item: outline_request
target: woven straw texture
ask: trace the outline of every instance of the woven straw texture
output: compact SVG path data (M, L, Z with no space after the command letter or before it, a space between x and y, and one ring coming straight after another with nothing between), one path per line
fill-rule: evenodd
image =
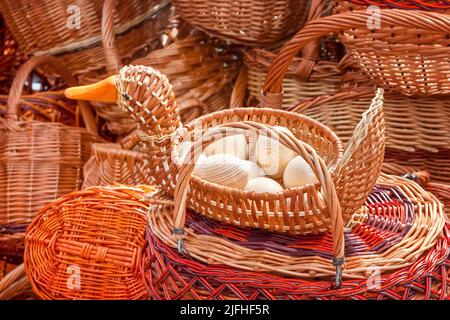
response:
M348 1L339 1L335 9L336 13L345 13L320 22L330 26L334 32L340 32L339 37L360 67L362 71L366 74L380 86L408 95L425 96L450 93L450 65L449 61L450 53L450 21L449 10L432 12L424 11L389 9L384 9L380 12L367 12L366 7L356 5ZM369 30L368 21L375 26ZM362 10L360 11L348 12L349 10Z
M399 152L404 151L408 153L419 151L434 153L450 149L450 129L448 125L450 118L450 102L446 97L415 98L392 94L387 94L384 100L384 114L386 125L386 147ZM290 109L290 111L299 112L320 122L332 129L344 143L350 140L354 126L359 122L360 118L371 98L372 90L362 90L345 91L335 94L305 101Z
M9 300L16 299L25 300L36 299L36 296L33 294L30 283L26 276L24 269L23 264L17 265L5 263L4 261L0 261L0 300ZM1 272L5 272L2 276Z
M235 43L250 45L261 46L273 44L299 29L306 20L309 8L309 1L303 0L276 0L272 1L258 0L238 1L220 0L216 1L198 0L174 0L173 3L177 11L183 18L194 26L210 33L215 36L220 37Z
M10 87L12 79L14 75L15 68L22 59L23 55L19 52L17 43L12 36L10 30L6 26L0 14L0 94L7 94Z
M172 7L166 6L158 13L153 21L158 24L158 30L161 30L150 47L145 48L146 50L141 50L139 55L125 59L118 55L109 53L117 49L114 38L108 39L103 39L103 44L109 44L108 48L103 48L103 56L109 57L106 69L101 72L92 72L84 73L80 78L81 84L89 84L94 83L112 74L116 74L119 68L126 64L150 63L145 57L145 53L157 50L161 53L160 49L186 36L191 27L181 20L175 14ZM136 123L131 119L127 113L122 111L116 104L108 104L97 102L92 102L97 114L104 122L102 129L102 133L107 136L112 136L112 140L120 139L131 133L136 127ZM139 62L129 62L132 60L144 56ZM191 75L196 72L191 70ZM133 39L126 36L125 39ZM167 54L170 54L170 49Z
M172 194L174 190L181 163L178 158L178 143L201 133L206 129L230 122L248 120L264 124L285 126L296 134L298 138L311 146L328 167L331 173L337 168L339 174L335 176L345 215L361 205L374 184L381 167L384 150L384 125L382 113L382 91L378 93L364 119L356 128L353 142L347 150L341 163L341 144L332 132L319 123L293 113L268 109L239 109L225 110L201 117L186 125L184 129L176 132L180 124L178 107L170 84L165 76L151 68L139 66L130 66L122 69L116 81L120 98L119 105L130 113L140 125L141 129L147 136L144 140L148 154L153 161L151 170L156 183ZM274 213L276 203L285 203L286 198L293 198L293 190L277 194L252 194L213 184L194 176L191 185L191 206L204 214L239 225L289 232L306 232L310 227L300 226L286 208L283 213ZM315 187L305 185L302 192L317 195ZM286 223L281 217L287 214L291 216ZM267 215L255 214L261 210L267 210ZM322 229L320 224L307 231ZM219 202L228 210L219 210ZM303 211L304 205L299 206L297 213ZM315 206L319 215L321 210ZM204 199L215 199L217 203L209 200ZM294 196L292 202L297 203ZM317 166L322 160L317 160ZM275 217L281 214L280 218Z
M284 95L283 106L286 107L306 99L335 92L340 87L342 74L338 64L333 62L322 60L320 56L321 50L321 43L318 37L303 47L300 57L295 57L290 63L283 81L283 89ZM264 81L267 75L267 71L275 57L284 53L256 48L247 50L245 54L244 60L248 70L248 89L251 96L259 100ZM327 2L322 0L312 0L308 20L309 22L320 17L329 11L326 5ZM328 54L335 57L337 53L328 52Z
M91 143L102 140L95 133L96 125L88 105L80 103L80 112L88 129L70 126L57 122L23 121L19 109L21 95L23 84L30 71L38 65L47 64L62 75L68 85L73 85L77 82L56 58L31 58L18 72L11 88L7 103L7 113L1 121L0 150L0 248L3 254L7 251L13 254L21 251L22 242L25 229L38 212L39 208L63 194L76 190L82 186L82 167L89 157ZM58 103L46 98L47 107ZM70 109L71 104L67 103L65 107Z
M135 60L130 64L149 66L158 70L167 76L173 87L179 107L182 121L186 123L201 115L210 113L215 111L229 108L231 95L233 87L233 83L237 76L240 65L237 55L232 52L232 48L210 38L199 32L195 32L181 39L166 47L152 52L145 57Z
M125 186L112 186L107 188L94 187L81 191L71 193L42 208L37 217L29 227L26 234L25 269L35 293L43 299L144 299L149 296L139 272L139 268L145 237L147 204L142 200L146 194L153 191L152 187L144 186L129 187Z
M407 28L409 34L411 30L423 30L423 36L415 38L414 44L402 44L396 45L394 40L389 46L382 40L369 41L362 35L354 40L355 46L346 41L351 37L346 37L343 41L362 69L370 67L374 74L380 70L386 70L386 76L383 81L379 81L379 85L399 90L405 94L425 95L449 93L449 58L448 36L450 29L450 18L446 15L432 12L410 11L392 9L382 11L382 26L393 26L393 28ZM371 12L356 11L317 19L309 23L281 48L280 53L274 60L268 72L266 82L263 88L262 105L268 107L281 107L283 99L282 86L284 77L291 61L305 45L316 39L329 34L330 32L347 34L348 30L361 28L361 34L367 33L367 20L373 16ZM370 61L363 65L361 56L370 57ZM405 43L409 38L400 33L398 39L406 38ZM427 68L419 61L426 61ZM356 45L359 39L364 41ZM432 46L426 44L432 41ZM392 30L388 27L390 35ZM432 36L424 36L432 33ZM423 45L417 46L423 41Z
M51 55L58 55L73 73L81 73L106 67L113 56L129 57L150 43L154 39L159 37L159 31L166 23L168 15L163 13L155 19L151 19L163 8L167 7L168 1L144 0L121 1L107 0L84 1L80 0L64 0L55 5L55 1L33 2L22 0L16 1L6 0L0 2L0 10L19 45L22 51L36 56ZM124 35L119 37L114 45L114 35ZM80 27L75 26L80 21ZM79 14L81 19L76 19ZM104 50L108 52L106 56Z
M347 225L345 236L346 263L343 272L344 280L340 288L335 288L329 279L335 272L330 264L333 237L330 233L308 237L283 235L261 231L238 229L188 213L186 217L186 228L183 241L183 254L177 253L177 238L172 232L174 224L173 204L156 199L149 212L150 229L147 235L146 253L142 262L145 279L152 298L159 299L379 299L448 299L447 285L448 273L448 248L449 234L442 205L432 194L425 191L415 183L399 177L382 175L362 210L355 213ZM380 278L374 279L373 272L379 272Z
M150 160L149 156L143 152L142 147L139 145L141 141L141 133L137 130L121 140L120 143L97 143L92 145L92 156L87 162L84 167L84 179L83 188L94 186L100 186L111 185L117 183L131 185L145 184L150 185L154 183L153 178L148 169Z
M419 0L421 1L397 0L388 0L384 1L370 0L352 0L353 3L363 5L376 5L382 7L386 7L403 9L418 10L416 9L423 10L445 10L450 9L450 3L447 1Z
M433 181L448 183L450 183L450 151L446 150L437 153L425 152L405 152L396 150L386 149L386 162L409 167L414 168L414 171L427 170L431 175Z

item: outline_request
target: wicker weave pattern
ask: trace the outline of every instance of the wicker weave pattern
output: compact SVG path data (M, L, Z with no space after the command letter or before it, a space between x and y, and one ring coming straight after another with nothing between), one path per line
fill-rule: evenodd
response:
M324 61L319 61L314 67L314 69L307 81L300 80L297 72L302 60L301 58L296 58L290 65L283 82L284 97L282 107L287 108L301 101L313 98L322 95L331 94L337 91L341 84L341 80L342 74L336 63ZM267 75L267 71L275 55L274 53L261 49L253 49L245 52L245 63L248 69L248 79L247 84L250 95L259 99L263 85Z
M261 46L275 43L295 31L305 22L308 12L310 1L300 0L279 0L269 1L259 0L237 1L221 0L217 1L193 0L174 0L173 3L178 13L192 25L232 42L241 44Z
M397 39L396 32L390 44L385 36L380 36L381 40L369 41L362 36L351 42L352 38L347 36L343 41L364 69L362 61L368 65L367 69L373 73L381 72L380 63L387 77L378 77L380 85L398 90L407 95L424 95L449 93L449 66L448 59L449 47L450 19L448 15L431 12L413 11L391 9L383 11L382 18L382 26L391 26L405 30L413 30L419 33L423 31L423 36L410 41L400 41L404 35L400 32ZM372 13L364 11L355 11L323 18L312 21L293 37L282 49L283 54L278 55L269 69L267 79L263 89L263 98L264 106L278 107L282 102L282 82L287 69L294 56L309 42L332 32L347 32L353 28L363 34L367 34L367 22ZM388 29L391 36L391 28L381 28L380 33ZM362 38L364 42L356 46L357 40ZM371 60L361 60L361 56L369 59L369 55ZM398 39L400 44L395 45ZM423 68L426 61L427 67ZM360 52L360 56L355 56Z
M308 300L312 299L325 300L331 299L336 300L348 299L355 300L396 300L419 299L423 300L436 299L448 299L448 272L450 265L449 260L435 264L431 255L419 260L414 268L405 269L385 277L381 280L381 290L368 290L367 281L347 281L343 283L344 290L334 290L330 282L322 281L307 281L299 279L277 277L266 273L251 272L220 265L207 265L180 256L177 252L156 239L148 232L146 252L143 261L143 269L148 289L152 298L160 300L178 300L182 299L197 300L230 300L234 299L249 300ZM431 267L423 268L425 264ZM427 269L425 272L416 272Z
M384 9L381 14L381 28L372 31L367 29L367 24L359 21L356 13L345 16L336 16L336 20L341 18L354 20L352 28L341 29L340 38L359 65L362 71L378 84L385 87L407 95L426 96L450 93L450 64L449 60L450 52L450 18L447 11L442 13L421 11L411 11L391 9ZM364 7L359 7L348 1L340 1L335 12L346 12L351 9L364 9Z
M370 0L352 0L353 3L363 5L377 5L383 7L387 7L403 9L410 9L417 10L415 9L430 10L445 10L450 9L450 4L446 1L437 1L429 0L425 1L423 0L419 1L401 0L388 0L384 1Z
M367 291L368 268L379 268L383 276L396 272L412 275L425 269L432 270L436 262L443 263L448 257L448 246L449 236L442 204L431 194L426 192L415 183L402 178L383 175L379 178L376 189L368 199L364 208L354 214L347 225L346 237L346 260L343 278L366 282L364 288L360 287L362 293ZM198 261L213 268L223 266L237 268L242 271L255 271L282 275L290 277L313 278L334 276L335 272L330 262L332 254L334 237L329 234L307 237L282 235L260 231L237 229L206 220L201 220L194 214L187 216L182 245L183 253L180 258L189 257L193 262ZM173 234L173 228L176 224L173 212L173 204L167 203L158 204L156 198L149 212L151 235L155 240L175 249L179 248L178 236ZM345 286L345 279L341 293L356 294ZM162 274L158 269L150 271L164 279L167 274ZM395 279L391 285L405 282L403 276ZM192 264L187 264L185 268L190 268ZM193 273L201 272L201 268ZM222 278L221 282L228 282Z
M139 272L139 267L145 235L147 204L142 200L146 193L154 191L151 187L143 186L130 187L117 186L106 188L94 187L67 195L41 209L37 217L26 231L25 269L33 287L33 291L43 299L145 299L148 295ZM79 271L79 280L78 284L70 278L76 267Z
M450 151L446 150L439 152L406 152L390 149L386 149L386 162L390 163L414 168L414 171L425 170L431 174L433 181L448 183L450 183Z
M92 145L92 156L86 163L84 167L84 180L83 187L111 185L117 183L129 185L145 184L150 185L154 183L152 175L148 172L150 159L146 154L142 153L139 144L141 140L141 136L140 131L136 130L117 144L109 143L97 143Z
M228 188L211 183L194 175L190 191L190 207L199 212L215 219L242 226L274 230L282 232L307 233L325 231L321 221L326 221L320 211L314 212L318 203L316 189L311 186L306 187L301 190L287 190L283 193L273 194L256 194ZM174 137L174 151L172 156L173 161L178 163L177 146L181 139L187 139L198 134L198 130L204 130L222 124L247 120L263 124L284 126L294 132L298 139L310 145L324 161L332 174L340 160L342 153L341 143L336 138L333 133L318 123L312 122L308 119L288 112L266 109L243 108L217 112L197 119L186 126L186 131ZM306 210L310 211L313 216L305 216L305 221L300 213ZM313 218L316 214L320 217L318 221ZM174 183L169 178L166 183ZM291 201L291 206L285 205ZM314 207L309 209L308 204Z
M145 46L150 44L153 39L158 38L168 18L168 10L164 10L158 19L152 19L153 15L160 10L167 7L167 1L145 0L120 1L106 0L85 1L81 0L73 1L69 0L60 2L56 6L54 1L32 2L23 0L17 1L4 0L0 4L0 10L4 15L8 26L24 52L38 56L49 55L59 55L69 69L76 74L107 67L109 56L114 54L120 57L129 57ZM101 43L102 39L111 39L116 34L125 34L126 36L120 38L115 45L117 52L107 47L108 55L105 56ZM70 28L67 25L70 19L76 17L76 8L70 15L67 11L70 5L79 8L81 17L80 24L80 29Z
M439 151L450 150L450 129L448 125L450 118L450 104L447 98L412 98L399 95L389 94L385 96L384 107L384 113L386 125L386 147L393 150L404 151L410 153L416 151L423 151L431 153L435 153ZM289 110L304 114L330 127L344 143L350 139L352 131L369 101L372 90L352 90L305 101Z
M81 113L88 129L68 126L60 123L54 123L35 121L23 121L17 120L19 112L19 100L21 96L23 83L30 71L37 65L47 64L62 74L66 82L71 86L77 83L56 58L32 58L19 70L12 86L8 100L8 112L5 119L1 121L0 132L0 187L1 191L0 200L0 248L10 244L14 247L20 246L26 227L35 216L39 208L63 194L76 190L81 187L82 179L82 169L90 154L90 147L93 142L102 141L95 133L96 125L88 106L84 104L80 104Z
M228 109L230 105L230 98L232 90L232 84L237 75L239 68L238 57L227 47L207 37L201 33L197 32L177 41L163 49L155 50L145 57L135 60L130 64L150 66L165 74L173 86L179 106L182 120L186 123L201 115L224 109Z

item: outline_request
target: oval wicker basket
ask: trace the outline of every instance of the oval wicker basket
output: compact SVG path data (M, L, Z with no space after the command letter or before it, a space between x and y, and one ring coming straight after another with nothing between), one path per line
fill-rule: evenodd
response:
M63 106L69 110L75 107L73 103L64 103L58 93L49 93L28 97L26 101L21 101L21 95L24 82L31 70L40 65L46 64L59 73L70 86L78 83L56 58L46 57L37 57L31 59L19 69L12 85L7 103L7 111L4 118L0 119L0 248L1 255L20 255L23 248L23 238L25 229L35 216L40 207L48 203L63 194L79 189L82 183L82 169L90 154L91 143L103 141L96 135L96 123L88 105L80 102L79 109L87 128L69 126L58 122L46 122L26 119L36 119L32 117L26 117L23 108L30 104L41 103L44 108L57 110ZM72 123L82 123L73 119L68 121Z
M147 220L146 215L148 204L143 200L147 193L151 193L154 189L148 186L111 186L109 187L94 187L68 194L42 208L36 218L27 230L24 260L25 270L35 293L43 299L147 299L148 293L139 272Z
M439 299L449 297L447 288L449 228L442 205L432 194L425 191L414 182L400 177L382 175L363 208L355 212L346 227L345 236L345 250L346 260L342 275L343 283L338 289L328 279L336 274L330 263L335 248L336 234L326 234L307 237L282 235L261 230L237 229L228 225L203 218L192 212L186 214L183 242L179 244L180 234L172 232L177 224L178 210L183 204L182 197L175 196L175 202L159 200L155 195L149 213L149 227L146 254L142 262L144 274L152 297L159 299L210 299L214 298L223 299L235 298L248 299L319 298L362 299L379 298L408 299L420 297L422 292L426 298ZM428 289L424 292L422 288L412 292L409 285L416 281L425 284ZM438 288L426 281L435 281Z
M123 58L132 56L141 49L150 44L155 37L159 39L161 26L153 18L163 8L167 7L169 0L136 0L126 1L104 0L87 1L79 0L62 0L56 5L54 1L5 0L0 2L0 11L23 52L35 56L58 55L73 74L78 74L101 69L107 66L108 60L115 55ZM117 34L116 47L114 51L110 43L101 42L102 38L113 38ZM108 50L108 55L104 55L104 49ZM108 28L111 32L104 32Z
M406 95L423 96L450 94L450 64L449 60L450 52L450 8L445 11L428 11L389 9L383 9L379 12L367 10L366 6L360 6L348 1L339 1L334 12L342 13L326 20L318 21L315 30L322 28L319 24L331 26L328 30L339 33L339 38L358 64L362 71L380 86ZM368 23L372 23L372 31L368 27Z
M173 4L180 15L192 25L213 35L230 41L230 42L254 46L264 46L273 44L299 29L306 20L310 1L306 0L275 0L271 1L261 0L234 1L228 0L208 1L206 0L174 0Z

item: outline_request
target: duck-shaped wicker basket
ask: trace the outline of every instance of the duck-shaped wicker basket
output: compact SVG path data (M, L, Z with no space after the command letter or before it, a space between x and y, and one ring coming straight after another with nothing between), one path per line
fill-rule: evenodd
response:
M68 89L65 94L71 98L102 101L117 101L120 107L129 112L140 125L140 129L145 133L142 138L149 161L148 171L163 190L173 195L183 162L178 158L180 141L188 139L196 141L210 129L220 125L234 122L249 121L272 126L276 125L288 128L296 138L310 146L320 161L307 160L311 167L319 168L322 161L332 178L342 207L344 217L350 216L362 205L373 186L380 172L384 153L384 124L382 111L383 99L382 89L378 91L369 109L363 116L344 152L342 143L332 131L318 122L300 114L267 108L244 108L224 110L201 117L182 127L179 115L179 111L172 87L166 77L158 71L145 66L126 66L120 70L119 74L92 85ZM288 189L275 193L264 193L248 192L212 183L193 174L190 180L188 206L199 213L211 218L244 227L250 227L297 234L315 234L331 229L331 223L329 210L320 199L321 185L319 176L317 183Z

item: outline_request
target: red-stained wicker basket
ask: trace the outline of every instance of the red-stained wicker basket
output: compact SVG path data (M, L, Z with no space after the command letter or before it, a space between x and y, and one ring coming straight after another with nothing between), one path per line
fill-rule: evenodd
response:
M166 236L171 230L164 231L158 221L172 218L171 212L163 209L149 211L150 224L142 267L142 272L152 299L245 299L250 300L263 299L355 299L359 300L374 299L449 299L448 285L450 260L448 245L450 237L442 206L432 194L425 191L412 181L392 176L382 176L360 213L355 214L345 233L346 243L347 266L344 270L344 280L338 289L330 281L319 277L323 269L301 275L295 273L308 266L300 263L301 259L331 257L331 234L312 237L289 236L260 231L233 228L227 225L202 218L195 213L189 212L186 217L186 234L197 239L199 245L203 243L205 254L202 259L196 250L190 250L186 245L182 255ZM235 252L224 252L220 245L226 243L235 247ZM170 201L163 204L162 200L154 199L154 209L160 201L160 208L170 206ZM426 231L414 240L410 236L419 230ZM438 229L430 230L430 220L440 225ZM248 253L239 260L235 260L235 255L240 255L242 250ZM418 244L427 238L434 240L423 246ZM428 218L422 219L426 210ZM392 253L391 259L386 259Z

